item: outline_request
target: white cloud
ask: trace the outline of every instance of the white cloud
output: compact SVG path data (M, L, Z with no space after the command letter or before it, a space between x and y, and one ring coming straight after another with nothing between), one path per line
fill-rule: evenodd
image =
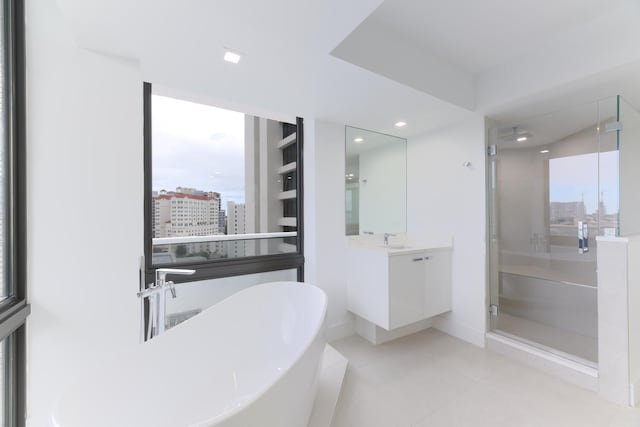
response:
M244 190L244 114L205 105L154 95L152 99L153 128L152 137L153 190L174 190L177 186L190 187L206 191L216 191L222 194L223 201L222 208L230 200L242 203L245 197Z

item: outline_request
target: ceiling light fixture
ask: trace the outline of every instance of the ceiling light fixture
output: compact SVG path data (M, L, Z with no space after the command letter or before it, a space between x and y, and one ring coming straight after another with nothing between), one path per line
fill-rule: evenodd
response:
M238 64L241 58L241 55L228 50L227 50L224 55L224 60L231 63L236 64Z
M515 140L518 142L523 142L527 140L528 138L525 136L521 136L523 137L519 137Z
M403 127L407 125L407 123L403 121L399 121L395 123L395 126L398 127Z
M364 139L361 137L357 137L352 140L356 143L360 143L364 142Z
M546 150L541 150L540 153L543 154L549 153L549 150L544 149Z

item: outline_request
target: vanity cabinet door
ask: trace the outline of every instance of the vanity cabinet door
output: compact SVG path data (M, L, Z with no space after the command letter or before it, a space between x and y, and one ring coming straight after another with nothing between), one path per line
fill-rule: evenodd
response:
M413 323L423 319L424 317L425 264L426 253L408 254L389 256L389 330L393 329Z
M428 318L451 310L451 251L440 251L438 252L426 252L424 265L426 282L425 282L424 305L424 318Z

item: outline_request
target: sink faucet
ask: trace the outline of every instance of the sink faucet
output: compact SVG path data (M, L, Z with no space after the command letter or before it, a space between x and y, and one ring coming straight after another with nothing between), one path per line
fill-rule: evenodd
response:
M166 298L166 291L168 287L171 292L172 297L176 299L176 294L173 281L166 281L166 275L193 275L197 270L185 269L160 268L155 271L155 282L151 284L148 288L141 291L137 294L141 301L141 325L145 324L144 313L144 298L149 299L149 319L146 337L150 339L164 332L165 328ZM144 341L145 332L141 331L141 341Z
M392 236L396 236L396 234L388 233L384 233L383 237L384 239L384 246L388 246L389 241L389 237Z

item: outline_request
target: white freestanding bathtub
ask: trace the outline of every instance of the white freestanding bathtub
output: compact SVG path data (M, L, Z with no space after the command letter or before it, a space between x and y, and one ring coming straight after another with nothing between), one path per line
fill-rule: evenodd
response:
M249 288L237 293L159 336L116 358L109 364L102 366L65 391L50 418L51 425L58 427L117 427L248 426L302 427L307 425L315 397L318 370L325 344L323 330L327 301L324 291L311 285L293 282L274 282Z

